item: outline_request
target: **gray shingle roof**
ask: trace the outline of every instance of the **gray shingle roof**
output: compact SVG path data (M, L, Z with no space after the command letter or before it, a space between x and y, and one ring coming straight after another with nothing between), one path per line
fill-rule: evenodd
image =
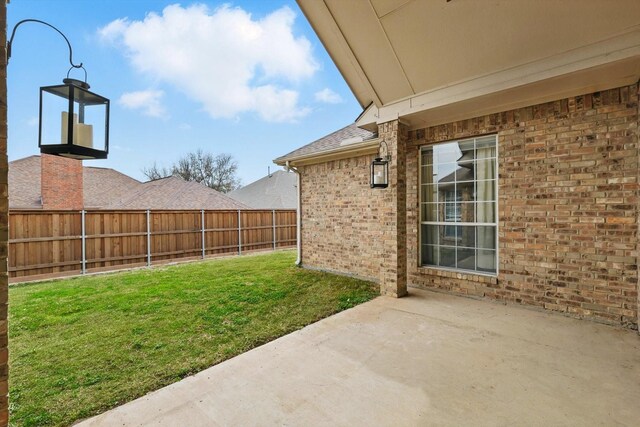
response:
M84 167L83 172L84 204L86 208L100 208L106 206L112 201L121 197L137 188L143 187L143 183L131 177L113 169L93 167Z
M9 162L8 174L9 202L10 208L38 209L42 207L41 198L41 179L40 156L35 155Z
M280 170L247 185L228 194L228 196L245 204L250 206L255 209L295 209L297 206L297 178L295 173Z
M306 155L310 155L339 148L341 146L341 142L348 139L360 137L364 140L372 139L377 137L377 134L364 129L358 128L355 123L347 126L308 144L289 153L274 160L276 162L282 162L288 159Z
M143 183L142 186L118 199L112 201L104 208L111 209L167 209L171 210L196 209L212 210L217 209L250 209L250 207L204 185L199 183L186 181L176 176L168 177Z

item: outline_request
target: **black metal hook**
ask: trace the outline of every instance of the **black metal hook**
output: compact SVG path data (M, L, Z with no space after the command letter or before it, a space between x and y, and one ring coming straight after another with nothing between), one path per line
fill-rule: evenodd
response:
M378 154L379 158L383 159L387 161L390 161L391 155L390 157L388 146L385 140L381 138L378 149ZM384 144L385 148L385 156L383 157L381 153L382 144Z
M7 44L7 64L11 54L11 48L12 44L17 28L22 24L28 22L34 22L38 23L43 24L53 29L59 33L63 37L67 44L69 49L69 61L73 69L74 68L83 68L83 63L78 64L74 64L73 59L73 54L71 44L67 38L59 29L52 25L46 22L40 20L34 19L26 19L17 23L14 27L12 31L11 36ZM86 69L85 71L85 80L86 78Z

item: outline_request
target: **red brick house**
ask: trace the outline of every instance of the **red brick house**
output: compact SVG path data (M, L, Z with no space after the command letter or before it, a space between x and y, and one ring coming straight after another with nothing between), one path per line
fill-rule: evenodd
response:
M574 0L547 3L518 1L382 1L297 0L299 4L364 110L352 125L274 160L299 173L301 235L299 260L302 266L378 280L383 294L401 297L412 286L529 305L635 329L638 325L639 208L638 83L640 76L640 3L636 1ZM388 188L370 188L370 164L378 154L390 154Z

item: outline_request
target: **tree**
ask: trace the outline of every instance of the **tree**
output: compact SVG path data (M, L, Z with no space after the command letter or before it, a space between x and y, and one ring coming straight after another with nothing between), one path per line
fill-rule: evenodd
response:
M160 167L154 162L152 166L148 168L143 168L142 173L150 180L155 180L168 177L172 175L171 170L164 167Z
M240 180L236 177L237 169L237 163L230 154L220 154L216 156L198 149L196 152L192 152L181 158L168 169L163 167L159 167L155 162L150 168L144 168L142 171L147 178L151 180L163 178L170 176L178 176L187 181L193 181L205 184L208 187L223 193L227 193L238 188L240 184Z

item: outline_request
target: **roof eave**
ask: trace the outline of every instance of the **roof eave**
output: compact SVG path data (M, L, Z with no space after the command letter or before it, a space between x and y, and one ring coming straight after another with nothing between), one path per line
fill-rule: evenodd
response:
M374 89L365 71L352 50L342 31L332 15L330 9L324 1L308 0L296 0L298 5L341 74L362 108L365 109L369 104L374 103L379 106L383 104Z
M373 154L377 153L380 142L380 138L374 138L359 143L355 143L336 148L331 150L327 150L298 156L284 156L273 160L274 163L280 166L286 166L288 161L289 166L303 166L313 164L322 163L335 160Z

